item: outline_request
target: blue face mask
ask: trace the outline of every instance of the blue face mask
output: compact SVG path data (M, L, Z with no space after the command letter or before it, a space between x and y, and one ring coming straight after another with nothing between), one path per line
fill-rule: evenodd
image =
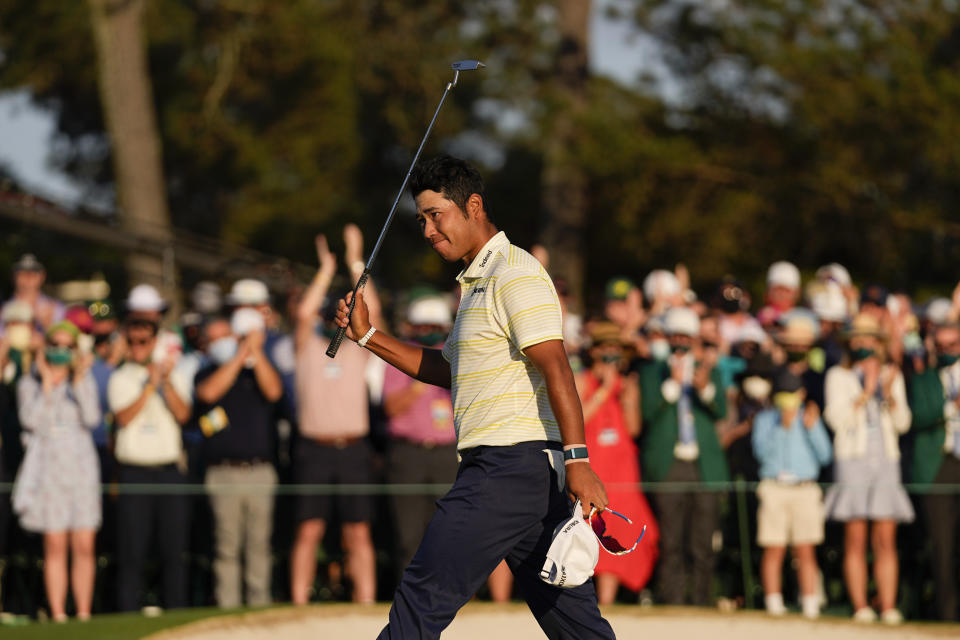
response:
M232 336L226 336L210 343L208 347L208 354L213 361L220 365L226 364L236 355L238 348L238 342L236 338Z

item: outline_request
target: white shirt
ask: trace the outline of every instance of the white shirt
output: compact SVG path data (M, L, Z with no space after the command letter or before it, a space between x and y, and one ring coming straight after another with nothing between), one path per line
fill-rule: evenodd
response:
M174 463L179 460L182 448L181 428L161 395L162 390L155 390L135 417L125 426L116 428L115 456L118 462L135 465L160 465ZM140 396L149 378L147 367L129 361L117 369L109 378L107 393L109 407L114 414L131 406ZM175 369L170 375L171 384L179 397L189 404L191 396L191 386L181 372Z

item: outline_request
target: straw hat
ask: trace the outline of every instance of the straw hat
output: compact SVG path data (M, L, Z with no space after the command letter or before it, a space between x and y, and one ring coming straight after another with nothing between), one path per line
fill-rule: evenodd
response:
M811 345L819 338L819 322L815 314L806 308L795 308L782 315L778 321L781 327L776 334L777 341L781 344Z
M859 313L852 320L844 333L844 337L848 340L855 337L864 336L869 336L884 340L886 337L881 329L879 322L875 317L869 314Z
M600 346L606 344L622 345L623 342L620 328L612 322L598 322L591 327L590 332L590 337L592 346Z

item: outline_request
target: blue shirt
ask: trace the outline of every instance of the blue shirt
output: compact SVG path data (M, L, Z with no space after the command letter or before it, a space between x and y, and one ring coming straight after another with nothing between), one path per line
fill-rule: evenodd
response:
M765 479L778 479L796 482L816 480L822 466L828 465L832 458L832 446L829 436L822 420L818 419L813 428L808 429L803 426L802 409L797 412L791 428L784 428L781 424L780 412L775 409L764 410L755 417L752 433L753 452L760 465L760 478Z
M96 358L90 370L96 383L101 411L102 418L100 423L93 432L93 438L95 443L98 448L105 448L108 443L108 438L111 426L108 422L112 417L107 397L107 389L109 379L115 368L104 360Z

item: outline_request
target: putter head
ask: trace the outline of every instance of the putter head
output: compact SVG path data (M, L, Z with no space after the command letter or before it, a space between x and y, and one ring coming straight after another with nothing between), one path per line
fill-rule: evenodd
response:
M476 60L463 60L452 63L452 69L458 71L471 70L475 70L486 66L483 62Z

